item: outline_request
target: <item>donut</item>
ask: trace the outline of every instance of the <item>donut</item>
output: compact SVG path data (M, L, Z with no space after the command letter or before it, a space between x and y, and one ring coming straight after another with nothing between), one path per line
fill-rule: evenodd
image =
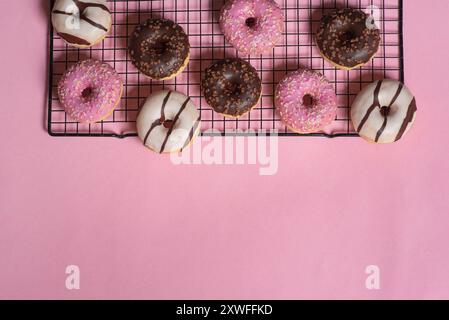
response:
M275 106L280 115L281 119L290 130L300 134L309 133L313 133L321 131L335 119L337 111L337 98L333 87L325 77L319 73L305 69L301 69L294 72L287 74L278 84L275 91Z
M211 106L214 111L228 117L238 118L247 113L258 104L261 96L262 88L261 81L256 70L250 63L238 58L219 60L214 63L205 71L205 75L202 82L202 88L206 102Z
M362 66L371 60L375 55L379 48L381 38L379 29L371 21L370 16L361 10L350 8L333 10L331 13L323 17L316 35L316 42L320 52L323 57L339 69L350 70Z
M189 62L190 48L188 37L181 26L170 20L164 19L149 19L144 23L136 27L130 38L129 52L133 65L141 72L147 76L155 80L167 80L175 77L182 72Z
M221 29L227 41L243 54L254 55L262 54L273 48L279 41L284 31L284 16L282 11L274 0L228 0L222 8L220 15L219 22Z
M351 106L351 117L353 125L360 136L369 142L383 144L396 142L405 136L415 121L417 109L416 100L410 90L403 84L397 80L384 79L373 83L364 88L358 95Z
M165 90L153 93L147 99L137 117L137 127L138 135L145 146L154 151L160 153L171 153L181 151L185 148L198 136L200 129L200 114L190 98L181 93L174 91Z
M69 116L76 121L83 123L92 123L103 120L110 115L119 103L123 90L123 81L115 70L108 64L95 60L84 60L74 65L65 72L58 84L58 94L60 102Z
M83 1L73 0L56 0L52 12L52 24L57 34L69 45L79 48L88 48L102 41L110 31L112 24L112 16L105 0L87 0Z

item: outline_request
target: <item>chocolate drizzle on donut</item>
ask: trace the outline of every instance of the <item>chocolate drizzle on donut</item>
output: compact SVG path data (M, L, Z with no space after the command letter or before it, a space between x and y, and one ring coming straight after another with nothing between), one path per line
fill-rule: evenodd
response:
M247 62L241 59L236 58L222 60L215 63L206 70L204 78L202 82L202 87L206 101L216 112L229 116L235 117L239 117L248 112L258 103L261 93L261 81L255 69Z
M160 149L159 152L162 153L165 151L165 148L169 138L171 135L182 113L185 109L190 101L190 96L186 99L173 119L167 119L165 113L165 108L170 98L172 91L169 91L165 97L162 104L161 109L161 114L160 118L153 122L146 134L142 144L147 145L147 141L152 131L158 126L162 126L168 130ZM198 119L194 126L193 126L189 135L189 139L187 145L193 138L194 133L199 124L200 119Z
M384 118L381 126L377 132L375 138L373 137L374 142L378 143L388 125L388 122L390 118L390 113L392 110L393 105L397 102L399 98L404 91L404 85L400 82L394 95L390 101L387 105L382 106L379 101L379 96L383 82L382 80L377 82L373 95L373 101L372 105L368 108L362 119L360 123L357 127L357 132L361 132L368 121L374 110L379 109L380 115ZM417 110L416 101L414 97L410 103L407 107L407 112L405 117L398 132L394 141L400 140L406 131L409 125L413 120Z
M403 122L399 132L395 140L396 141L400 140L404 134L409 124L413 121L415 114L417 111L416 101L414 97L411 103L408 108L406 117Z
M108 7L106 5L99 3L86 2L77 0L73 0L73 1L78 8L81 14L82 13L89 7L94 8L99 8L110 13L110 11Z
M86 10L89 8L97 8L101 9L110 13L109 8L105 5L98 3L84 2L77 0L73 0L73 4L77 7L78 12L67 12L59 10L53 10L52 13L57 14L70 16L77 17L79 14L79 19L85 21L91 25L97 28L106 32L108 31L108 28L90 19L86 15ZM70 34L62 32L58 32L58 35L66 41L70 43L78 45L89 46L90 42L86 40Z
M372 112L378 107L380 108L379 95L382 84L382 81L378 81L374 92L374 96L373 99L374 99L373 103L367 111L359 125L357 129L357 132L360 132L369 118Z
M137 26L130 38L129 52L133 65L143 73L153 79L159 80L168 78L177 73L186 64L190 51L190 45L187 36L182 27L170 20L164 19L149 19L144 24Z
M160 150L160 153L163 153L165 149L166 144L173 130L174 126L178 120L182 112L183 112L187 105L190 100L190 97L188 97L181 107L180 109L172 121L172 125L169 129L164 140Z
M384 121L381 127L377 133L375 141L377 143L379 140L387 125L388 119L388 115L392 106L399 96L402 90L403 86L402 82L398 87L397 91L395 95L388 106L381 107L380 110L381 113L384 118Z
M191 129L183 147L181 151L189 145L190 141L192 141L193 138L196 131L197 131L199 124L200 126L201 118L201 114L197 119L194 125Z
M165 97L163 101L163 103L161 107L161 117L152 123L151 127L150 128L145 136L143 143L145 146L147 143L147 141L150 134L155 128L161 125L165 122L165 107L169 99L172 92L170 90Z
M84 39L74 36L70 34L64 33L58 33L59 36L69 43L73 44L86 46L90 46L90 42Z
M377 53L380 43L380 30L374 26L368 28L367 23L369 15L360 10L349 8L336 10L322 18L321 24L316 35L316 42L322 54L329 60L335 64L347 68L354 68L368 62Z

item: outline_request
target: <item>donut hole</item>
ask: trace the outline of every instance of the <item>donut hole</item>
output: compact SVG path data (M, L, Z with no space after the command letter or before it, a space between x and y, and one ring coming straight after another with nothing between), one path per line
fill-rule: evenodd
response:
M169 129L171 129L173 127L174 121L172 120L165 120L161 123L163 124L164 128Z
M82 91L81 95L84 100L90 100L93 95L93 91L94 91L92 87L88 87L86 88Z
M355 30L351 29L349 29L342 33L341 37L341 41L344 42L349 42L357 38L358 38L358 34Z
M380 108L380 112L383 117L387 117L390 113L391 112L391 108L387 106L383 106Z
M161 42L157 42L151 49L152 52L157 55L163 55L168 49L169 45L168 41L159 41Z
M366 23L366 24L369 29L376 29L377 27L375 19L373 17L369 17Z
M302 105L308 108L313 107L316 103L316 102L313 96L309 94L305 94L307 95L304 95L302 101Z
M247 18L245 22L246 26L250 28L254 28L255 27L257 23L257 19L254 17L251 17Z

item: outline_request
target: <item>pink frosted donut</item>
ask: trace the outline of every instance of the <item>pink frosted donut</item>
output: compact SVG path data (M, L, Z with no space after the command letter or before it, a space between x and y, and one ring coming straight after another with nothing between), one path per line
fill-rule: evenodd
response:
M273 48L280 39L284 30L284 16L282 11L274 0L230 0L222 7L220 18L220 25L227 41L233 45L238 51L244 54L261 54Z
M280 114L282 120L287 126L291 130L298 133L312 133L321 131L335 119L337 111L337 98L333 87L325 77L318 73L310 70L301 69L287 75L277 86L275 94L275 105Z
M61 79L58 86L58 93L60 101L69 116L76 121L83 123L93 123L107 118L113 111L120 101L123 89L123 81L115 70L108 64L95 60L86 60L78 63L67 70Z

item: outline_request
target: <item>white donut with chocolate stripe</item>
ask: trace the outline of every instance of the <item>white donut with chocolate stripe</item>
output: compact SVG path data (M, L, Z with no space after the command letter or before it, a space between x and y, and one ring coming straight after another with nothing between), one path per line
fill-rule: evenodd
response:
M198 136L200 129L200 114L190 98L179 92L165 90L154 93L148 97L141 110L137 118L137 127L138 135L145 146L158 153L169 153L181 151L186 147Z
M52 12L52 24L58 35L67 43L72 46L79 48L88 48L102 41L110 31L112 24L112 16L105 0L56 0Z
M385 79L373 83L364 88L357 96L351 108L351 116L354 127L361 137L371 142L383 144L395 142L402 138L409 130L415 121L417 108L415 98L408 88L400 82L395 80Z

